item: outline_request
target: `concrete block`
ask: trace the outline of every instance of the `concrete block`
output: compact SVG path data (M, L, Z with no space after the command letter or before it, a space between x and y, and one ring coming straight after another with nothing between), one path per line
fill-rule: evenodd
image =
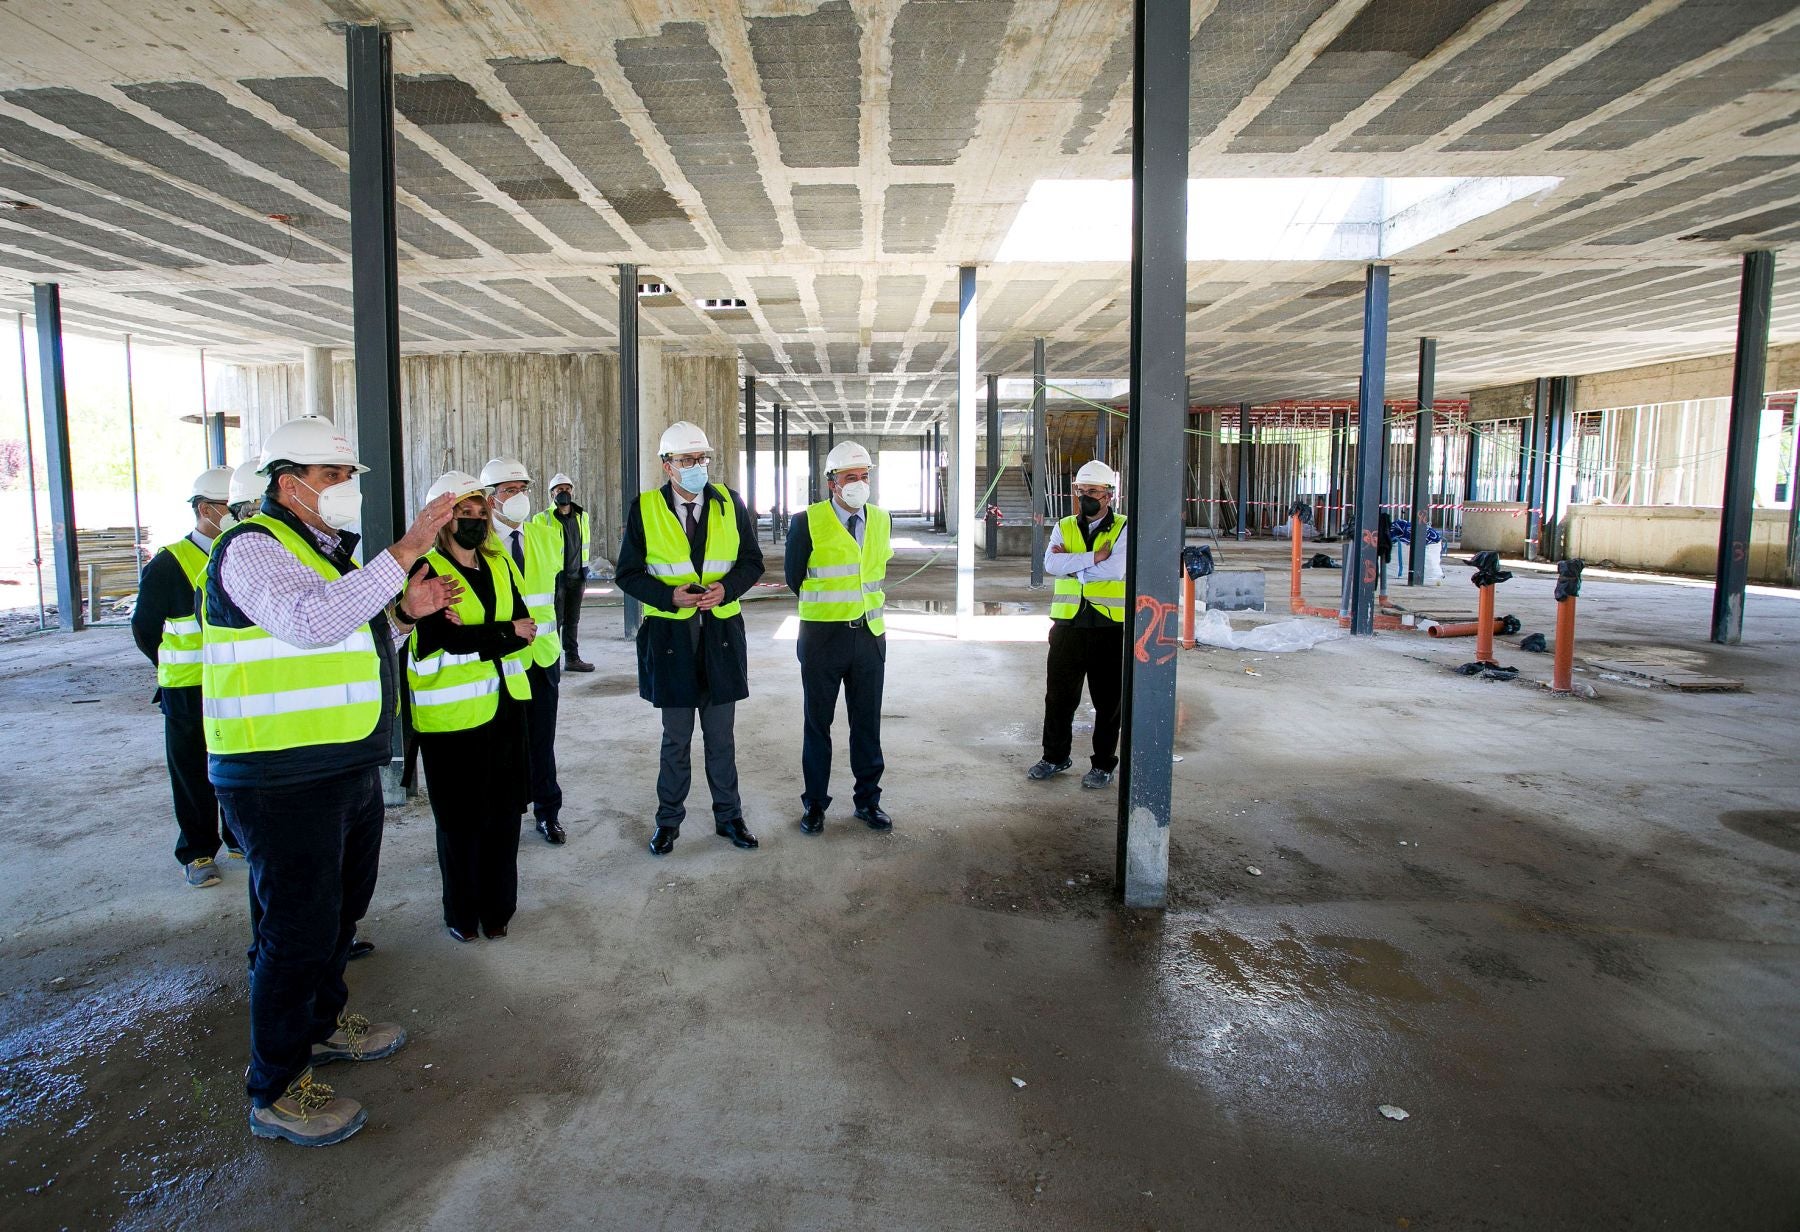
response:
M1220 569L1205 578L1205 600L1208 610L1234 611L1266 610L1265 587L1265 572L1260 569Z

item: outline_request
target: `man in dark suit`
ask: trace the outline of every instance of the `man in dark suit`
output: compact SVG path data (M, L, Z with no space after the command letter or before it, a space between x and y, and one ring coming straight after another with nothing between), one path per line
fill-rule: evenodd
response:
M722 484L710 483L711 447L701 428L679 421L664 432L658 449L667 482L628 506L616 577L619 588L645 606L637 637L640 695L661 710L663 729L655 832L649 846L653 856L669 854L685 817L685 799L691 783L690 748L696 716L702 729L716 833L744 850L759 846L745 825L738 793L734 738L735 703L748 696L746 638L738 601L761 576L765 565L752 522L740 497Z

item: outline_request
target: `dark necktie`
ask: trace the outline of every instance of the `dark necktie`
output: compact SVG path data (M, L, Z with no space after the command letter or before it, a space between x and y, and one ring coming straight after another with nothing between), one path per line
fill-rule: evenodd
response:
M695 507L695 503L690 501L684 503L685 513L685 524L686 534L690 541L695 537L697 526Z
M853 540L857 538L858 531L861 520L860 514L851 514L847 521L847 528Z
M510 548L513 559L522 572L525 566L525 562L521 539L521 532L518 528L510 532Z

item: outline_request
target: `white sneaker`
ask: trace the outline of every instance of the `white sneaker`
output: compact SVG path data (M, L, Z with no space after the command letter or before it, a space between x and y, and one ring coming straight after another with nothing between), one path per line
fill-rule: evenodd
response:
M303 1146L327 1146L341 1141L357 1133L366 1124L366 1112L356 1100L336 1096L330 1086L314 1081L310 1067L296 1079L282 1096L266 1107L252 1107L249 1116L250 1127L255 1137L285 1140Z
M314 1066L341 1060L356 1061L370 1061L384 1058L398 1051L407 1041L406 1031L397 1024L372 1024L360 1014L348 1013L339 1015L339 1027L327 1040L312 1045L311 1060Z

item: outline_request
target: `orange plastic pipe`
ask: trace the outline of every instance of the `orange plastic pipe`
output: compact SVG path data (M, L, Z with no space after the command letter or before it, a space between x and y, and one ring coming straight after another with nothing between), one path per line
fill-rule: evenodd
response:
M1485 663L1494 662L1493 640L1496 622L1494 616L1495 598L1493 585L1479 588L1477 620L1470 632L1476 633L1477 641L1475 657L1477 661ZM1436 628L1431 631L1434 636L1439 635Z
M1184 567L1183 572L1183 600L1181 638L1182 648L1191 649L1195 647L1195 613L1196 603L1195 580Z
M1302 599L1301 580L1301 519L1296 513L1290 519L1291 555L1291 568L1290 611L1295 614L1302 614L1305 606Z
M1483 662L1492 662L1492 639L1494 634L1500 630L1501 621L1490 618L1485 623L1479 620L1475 621L1433 625L1428 632L1432 638L1447 638L1477 636L1477 659ZM1485 644L1487 648L1485 655L1481 648Z
M1576 599L1572 596L1557 603L1554 643L1554 653L1551 689L1556 692L1567 693L1572 691L1572 668Z

